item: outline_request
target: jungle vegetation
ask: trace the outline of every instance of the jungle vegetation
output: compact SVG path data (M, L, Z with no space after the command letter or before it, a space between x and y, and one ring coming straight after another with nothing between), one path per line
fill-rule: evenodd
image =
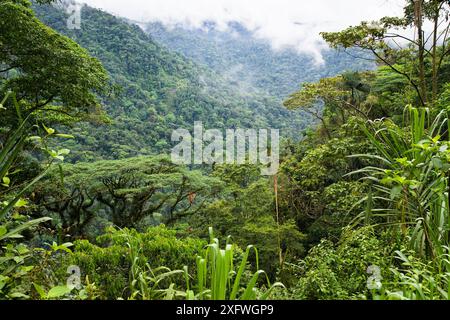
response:
M0 299L147 300L169 299L204 300L268 299L311 300L352 299L375 300L448 300L450 292L450 183L450 143L448 114L450 105L450 2L439 0L406 1L403 16L385 18L321 35L333 50L359 52L373 60L326 73L306 82L298 75L298 90L285 95L296 71L277 89L273 79L245 93L221 75L219 59L210 65L201 60L216 53L204 38L199 51L173 52L167 42L182 49L188 39L150 25L148 34L125 20L85 6L82 30L67 30L65 12L49 4L54 1L0 0ZM284 133L279 174L271 177L261 176L258 165L220 165L185 167L173 164L169 156L171 131L200 119L210 128L281 128ZM409 40L401 31L407 28L414 30L415 36ZM232 55L224 57L223 65L231 63ZM284 67L289 69L290 59L284 59ZM150 35L158 30L157 41ZM424 25L434 26L425 33ZM190 34L201 40L204 35Z

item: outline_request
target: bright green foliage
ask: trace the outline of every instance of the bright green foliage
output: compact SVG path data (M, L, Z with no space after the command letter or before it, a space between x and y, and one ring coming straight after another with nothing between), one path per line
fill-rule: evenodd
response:
M3 183L0 188L0 299L23 299L28 297L30 283L23 280L35 267L29 262L32 252L25 243L18 243L14 240L23 238L22 233L29 231L38 225L52 219L45 217L37 219L31 219L22 212L27 209L29 203L23 196L44 177L54 162L63 161L63 155L68 152L49 150L45 142L55 134L55 130L45 127L47 131L44 137L36 136L30 137L30 132L29 116L23 119L21 110L14 93L9 93L1 102L3 106L10 96L15 109L18 126L4 142L0 151L0 179ZM29 142L34 140L35 147L41 149L47 158L47 162L41 173L36 177L17 185L12 177L21 171L19 157L25 146Z
M274 259L282 250L282 259L288 259L301 256L305 253L304 246L305 235L299 231L294 221L288 217L282 217L277 225L273 182L261 177L258 166L245 165L241 166L224 165L216 167L212 175L222 180L225 188L221 191L219 199L208 204L188 220L189 225L194 233L204 236L204 225L211 226L221 236L231 235L234 242L243 248L250 243L259 248L260 262L261 266L272 278L281 264L280 259Z
M174 128L192 129L195 121L202 121L205 127L222 129L235 128L280 128L284 136L298 137L297 131L304 129L310 119L299 112L291 112L283 108L278 98L263 93L239 90L236 86L209 69L170 51L154 40L137 26L129 24L122 20L104 12L88 7L82 9L82 30L67 30L65 23L67 17L63 11L47 6L38 6L34 8L41 20L52 28L76 41L102 62L112 81L114 90L100 96L112 123L102 126L81 124L71 130L77 139L65 143L66 147L73 150L70 161L93 161L101 159L123 159L128 157L166 153L171 149L171 134Z
M97 244L93 244L85 240L75 241L74 254L67 257L61 267L61 274L65 272L68 265L76 265L80 267L83 275L87 275L91 281L95 283L99 291L100 299L107 299L130 298L134 299L155 298L148 290L142 290L139 281L139 274L143 275L141 270L148 270L157 274L159 267L165 266L175 270L181 270L185 265L195 270L195 258L207 243L196 238L178 239L175 232L170 230L163 226L149 228L146 232L140 233L135 230L125 229L121 230L109 229L106 234L97 238ZM169 278L181 286L184 282L183 277L173 278ZM161 289L165 284L169 287L171 282L161 282Z
M298 64L285 71L294 52L270 53L263 41L245 42L253 37L240 24L229 24L242 38L228 39L211 25L211 33L227 41L212 49L206 35L195 29L188 36L177 28L172 31L155 28L158 38L196 61L189 60L164 48L137 26L98 10L83 6L82 30L70 30L64 25L68 15L54 7L33 6L43 21L69 37L62 36L36 19L28 0L0 0L0 91L6 96L0 103L0 299L124 299L247 300L272 298L305 299L448 299L450 292L449 233L449 95L450 67L448 44L448 1L407 1L403 18L386 17L375 23L364 22L341 32L323 33L325 40L334 48L363 48L365 52L350 51L365 57L371 50L380 66L377 71L333 73L343 65L327 66L327 78L319 79L324 69L305 75L298 71ZM283 139L280 173L273 177L261 177L258 166L213 165L188 168L174 165L167 156L154 154L170 150L170 133L177 127L191 128L195 120L203 121L207 128L282 128L283 135L304 140ZM100 100L111 119L109 126L77 124L68 135L60 133L62 125L85 119L106 120L99 107ZM292 89L293 81L308 81L288 98L284 104L290 109L304 109L309 115L280 108L280 97ZM393 32L406 26L414 26L418 37L411 40ZM103 62L112 79L111 92L103 92L107 79L102 65L77 43ZM82 287L71 288L74 265L80 267ZM216 73L237 63L243 66L234 75ZM425 40L422 24L426 20L436 27ZM68 139L65 148L55 148L51 138ZM68 159L78 163L50 168L50 165ZM411 45L398 49L393 46L400 37ZM313 117L318 127L302 131ZM219 233L217 238L210 231L208 244L207 226ZM326 61L335 55L332 51L324 53ZM249 65L260 74L248 72ZM354 70L365 63L355 63ZM76 153L71 157L68 147Z
M73 235L79 235L85 232L91 223L98 223L96 212L102 211L104 219L119 227L138 226L142 223L155 224L162 222L173 224L179 219L190 215L201 209L207 199L212 199L221 189L221 182L217 179L205 176L201 172L188 170L172 163L168 157L164 156L130 158L125 160L103 161L63 166L64 180L60 180L59 171L55 170L38 188L40 192L35 201L52 216L56 215L57 221L66 232Z
M89 56L86 50L81 48L77 43L63 36L46 26L35 17L29 1L1 0L0 5L0 92L11 90L15 91L22 101L26 102L27 108L26 113L45 109L46 123L57 114L66 114L76 120L85 116L88 111L93 116L94 110L100 110L96 94L104 88L107 78L104 70L99 61Z
M332 242L325 240L311 250L307 257L300 263L299 280L291 293L298 299L349 299L358 298L359 295L366 295L370 294L366 284L370 274L367 273L367 268L372 265L377 266L381 269L383 278L388 277L388 268L390 261L389 254L391 254L388 247L375 236L373 229L369 228L365 228L353 231L351 230L346 230L336 247Z
M360 116L367 117L370 110L361 105L361 101L370 89L359 74L351 73L347 73L333 78L324 78L317 82L313 83L304 83L301 90L291 95L284 103L287 108L292 109L302 108L319 121L325 130L328 138L331 138L331 133L326 119L336 114L342 122L345 122L348 116ZM324 111L322 105L326 106Z
M256 248L252 246L248 246L239 265L235 266L234 255L234 245L229 242L230 238L227 239L224 249L221 249L220 243L218 239L214 238L212 228L209 230L211 238L210 243L205 250L204 256L197 256L197 275L195 283L196 288L192 291L187 279L186 299L215 300L252 300L259 299L264 300L268 298L275 287L284 286L280 283L276 283L271 286L267 278L268 291L260 293L257 287L258 279L266 273L258 268L258 252ZM247 267L247 262L252 251L254 251L256 258L256 267L257 271L251 275L246 286L241 282Z
M23 243L15 246L13 244L9 244L4 248L0 259L0 299L19 299L28 298L27 291L27 289L23 287L27 285L23 280L34 267L34 266L27 263L30 257L30 250Z
M171 300L175 299L198 300L242 300L267 299L275 287L284 287L280 282L271 286L269 280L265 279L268 286L265 290L258 289L259 278L266 274L260 269L254 273L248 273L248 262L250 254L253 250L256 257L256 266L258 266L258 250L252 246L248 246L243 254L238 247L230 243L228 238L224 249L220 248L219 240L213 237L210 227L211 242L204 250L199 249L205 247L204 243L193 239L175 240L173 232L161 227L148 229L147 235L153 235L143 243L142 235L130 230L118 231L113 237L117 236L127 243L119 241L113 244L127 248L129 266L129 299L149 300L160 299ZM179 262L189 262L181 269L175 269L162 266L156 268L151 265L158 263L177 267ZM192 256L197 252L203 251L203 255L198 255L194 266L192 266ZM154 257L159 258L167 257L167 260L153 261ZM161 246L163 241L168 242L165 246ZM111 282L105 288L111 288ZM191 278L195 279L192 284ZM180 284L181 279L185 282ZM152 248L147 248L148 244Z
M404 112L409 125L406 131L389 121L371 124L372 128L366 130L367 137L377 149L377 155L361 155L361 157L369 157L380 164L376 166L371 166L359 171L368 174L368 180L374 183L374 188L377 192L375 200L382 201L383 209L377 209L375 216L383 218L385 222L400 226L406 236L408 226L412 228L410 246L423 256L435 257L442 254L442 245L448 245L449 215L448 190L449 150L448 141L443 140L440 135L448 129L446 115L442 112L430 124L428 110L408 107Z
M368 138L377 150L376 154L357 155L372 159L374 165L356 172L367 174L367 180L372 182L372 191L366 199L368 207L358 218L358 222L372 223L379 222L393 227L388 234L400 234L408 249L403 248L395 253L401 262L400 266L392 268L393 279L389 282L383 282L383 288L371 296L376 299L448 299L450 267L448 258L449 232L448 173L449 169L448 142L440 136L448 132L447 116L445 111L440 112L431 122L430 110L407 107L405 111L405 126L401 127L388 120L369 123L365 130Z
M381 66L376 72L376 77L373 83L372 89L374 101L378 106L379 104L381 110L376 114L376 118L381 118L385 116L396 116L402 114L405 105L414 103L414 97L411 93L406 79L401 75L393 71L388 66ZM403 65L396 65L397 68L402 70L406 67Z
M450 262L448 252L448 248L443 248L443 254L434 261L426 262L421 259L416 257L414 252L409 252L405 250L395 252L396 257L401 263L400 267L391 269L394 276L392 281L384 284L383 288L379 292L374 294L373 299L402 300L448 300L450 292Z
M358 48L372 52L378 61L405 79L414 93L415 103L426 106L431 95L431 103L435 103L439 95L440 75L443 70L444 61L450 53L448 49L448 20L449 2L444 0L430 1L415 1L411 0L406 2L404 9L404 17L384 17L377 21L368 22L364 21L357 25L338 32L321 32L322 36L329 45L334 48ZM407 27L414 28L414 37L409 37L401 32ZM426 31L431 34L425 38L424 26L427 22L434 26L430 31ZM398 41L406 41L407 45L402 47L398 45ZM398 64L409 64L409 71ZM431 68L431 72L426 71Z
M364 194L365 185L361 183L342 178L354 168L361 168L364 163L347 157L353 153L367 149L366 143L355 137L347 138L333 139L306 151L304 155L296 153L285 160L282 166L282 190L280 191L282 212L288 217L295 219L298 226L307 231L309 238L309 242L316 242L324 236L330 235L339 238L340 229L348 223L351 218L350 211L357 210L356 204Z

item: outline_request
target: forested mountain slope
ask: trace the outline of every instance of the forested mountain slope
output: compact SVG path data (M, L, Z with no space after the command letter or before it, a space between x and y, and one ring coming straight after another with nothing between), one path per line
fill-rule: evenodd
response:
M446 0L406 0L403 15L358 24L337 32L320 33L331 48L370 51L379 66L375 70L346 72L299 85L299 89L282 100L269 88L225 77L219 67L189 60L157 43L137 26L96 10L84 8L81 31L68 31L64 14L53 7L36 8L45 23L72 37L75 41L53 30L36 18L29 0L0 0L0 300L340 300L450 300L450 142L449 138L450 100L450 2ZM280 148L279 171L272 176L261 176L260 164L216 164L204 171L176 165L167 154L139 156L168 150L171 130L179 126L190 128L196 119L210 127L271 126L282 128L285 135L304 136L301 141L284 140ZM303 132L298 131L313 122L287 110L301 110L317 120L317 125ZM212 48L219 55L210 62L234 65L234 61L220 60L221 53ZM304 1L303 5L317 8L318 2ZM35 0L39 4L68 1ZM102 104L112 122L109 126L103 112ZM405 39L404 30L416 31ZM406 39L409 44L405 48L397 45ZM58 141L73 141L63 148ZM426 40L427 26L434 26ZM298 82L305 75L299 71ZM192 44L202 46L200 39Z
M300 112L285 110L278 99L265 95L254 89L244 91L220 77L214 72L162 47L139 28L107 13L85 6L82 11L82 28L78 30L69 30L66 26L65 13L51 6L38 6L34 9L42 21L59 32L73 39L101 61L109 73L114 90L107 97L103 97L103 103L108 114L112 120L112 124L105 126L81 124L72 130L77 139L67 146L77 154L76 160L114 159L132 156L158 153L170 151L170 136L173 129L180 128L192 129L194 121L202 121L206 127L213 128L266 128L271 127L281 129L285 135L296 134L310 124L310 119Z
M334 76L345 71L373 69L374 64L362 59L356 59L347 53L331 50L323 51L324 64L318 64L312 56L298 52L292 48L285 48L281 50L274 50L267 40L257 38L243 26L236 22L230 23L227 31L219 31L213 22L204 23L203 28L193 29L181 26L167 27L158 22L146 24L146 31L156 40L167 46L167 47L211 68L220 74L230 82L244 89L255 87L281 99L298 89L299 84L305 82L313 82L325 77ZM356 56L363 54L354 52Z

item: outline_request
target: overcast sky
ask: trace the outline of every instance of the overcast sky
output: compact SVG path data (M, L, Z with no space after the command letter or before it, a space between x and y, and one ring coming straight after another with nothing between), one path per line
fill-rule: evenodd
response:
M205 20L216 22L223 29L229 21L238 21L254 32L255 36L269 40L275 49L281 49L287 47L295 47L298 51L312 54L319 62L320 58L320 52L324 45L319 35L319 31L335 31L351 25L355 25L364 20L375 20L387 15L401 15L404 0L78 0L92 6L100 8L117 15L140 21L160 21L166 24L183 24L188 27L200 27Z

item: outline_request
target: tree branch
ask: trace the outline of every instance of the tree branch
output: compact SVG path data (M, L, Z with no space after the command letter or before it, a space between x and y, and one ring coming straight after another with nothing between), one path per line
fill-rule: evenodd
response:
M425 103L419 88L415 82L413 81L409 75L399 70L391 64L385 59L377 53L375 49L371 48L370 50L374 53L375 56L383 62L395 72L407 78L409 82L414 88L417 93L423 107L424 105L425 107Z

